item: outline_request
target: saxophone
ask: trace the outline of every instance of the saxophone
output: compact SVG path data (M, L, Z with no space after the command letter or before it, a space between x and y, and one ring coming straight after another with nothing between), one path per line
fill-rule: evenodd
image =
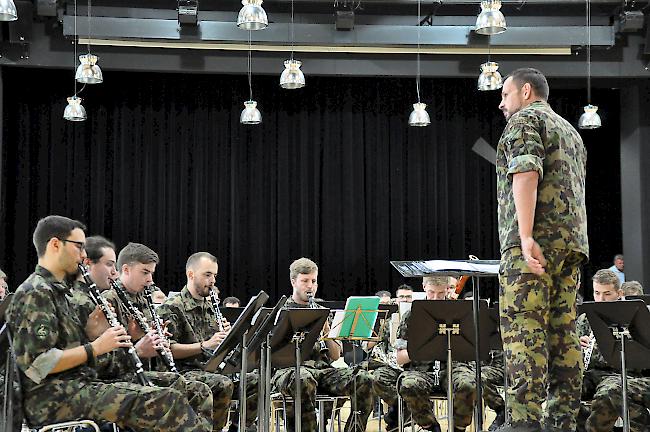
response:
M588 368L596 342L595 337L593 331L592 331L589 336L589 342L588 346L584 349L583 356L584 368L585 372Z

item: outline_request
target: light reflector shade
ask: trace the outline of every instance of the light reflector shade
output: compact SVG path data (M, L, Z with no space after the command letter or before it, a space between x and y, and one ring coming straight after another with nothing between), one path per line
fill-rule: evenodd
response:
M0 0L0 21L13 21L17 20L17 12L16 7L13 0Z
M262 123L262 117L261 113L257 108L257 101L250 100L243 103L245 107L240 116L240 123L254 125Z
M263 0L242 0L242 4L243 6L238 14L237 25L240 29L249 30L260 30L266 28L268 25L268 18L266 13L262 6Z
M498 64L495 62L486 62L481 65L481 74L479 75L477 87L479 91L485 91L496 90L502 88L503 84L502 76L498 71Z
M500 10L501 6L501 0L483 0L481 3L481 11L477 18L475 28L476 33L484 35L492 35L501 33L506 31L506 21L504 15Z
M429 115L426 110L426 104L419 102L414 104L413 105L413 110L410 114L408 122L410 126L423 127L430 125L430 119Z
M301 88L305 86L305 78L303 73L300 68L302 63L297 60L289 59L284 62L285 69L283 71L280 78L280 86L285 89L296 89Z
M81 105L82 99L76 96L72 96L67 98L68 105L65 108L63 116L65 120L72 121L84 121L88 118L84 107Z
M584 107L584 112L581 116L579 120L578 125L580 129L596 129L602 126L601 119L597 111L599 107L589 104Z
M98 59L96 55L90 54L84 54L79 56L80 64L76 71L75 78L78 82L86 84L97 84L103 82L103 75L100 67L96 63Z

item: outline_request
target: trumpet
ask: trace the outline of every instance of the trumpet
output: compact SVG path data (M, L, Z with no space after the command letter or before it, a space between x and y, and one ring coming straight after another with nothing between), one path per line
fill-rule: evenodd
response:
M217 322L217 327L219 332L223 332L224 330L223 320L223 316L219 308L220 301L215 290L216 290L216 287L211 287L209 293L211 302L213 306L215 318Z
M320 307L315 303L315 302L313 294L309 293L307 295L309 308L312 309L316 309ZM320 352L323 353L328 351L328 349L327 345L325 341L321 339L319 343L320 345Z
M121 325L115 313L112 311L108 302L101 294L101 293L91 278L87 268L82 264L78 264L79 270L86 284L89 285L88 290L89 295L94 304L98 306L105 316L110 326L115 327ZM144 373L142 362L135 350L134 345L126 349L130 356L137 377L141 385L146 386L152 386L152 384Z

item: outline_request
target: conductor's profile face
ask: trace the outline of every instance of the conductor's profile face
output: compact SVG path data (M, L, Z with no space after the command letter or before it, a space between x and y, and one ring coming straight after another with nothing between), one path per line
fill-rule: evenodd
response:
M311 297L316 297L317 287L317 281L318 271L307 274L300 274L295 278L290 280L293 288L293 295L294 301L298 301L302 303L307 303L310 296Z

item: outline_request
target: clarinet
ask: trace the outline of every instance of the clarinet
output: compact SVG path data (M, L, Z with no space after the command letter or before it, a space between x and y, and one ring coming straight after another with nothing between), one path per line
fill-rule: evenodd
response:
M138 325L145 334L150 332L151 328L144 317L141 311L136 308L129 298L125 290L118 284L114 281L110 281L112 287L116 292L120 300L124 305L135 320ZM178 373L171 352L164 347L157 349L157 350L163 362L168 369L173 372ZM166 340L166 337L162 328L157 314L153 310L152 318L157 325L156 330L162 340ZM154 308L151 306L150 311Z
M588 346L585 349L583 354L584 356L584 370L586 371L588 368L592 355L596 340L592 330L589 336L590 337Z
M105 316L110 326L115 327L121 325L118 320L114 312L112 311L108 302L101 294L101 293L91 278L87 268L82 263L77 266L86 284L89 285L88 289L88 293L94 304L98 306ZM142 361L137 354L135 348L132 346L128 348L125 348L131 357L137 378L141 385L146 386L152 386L152 384L144 373Z
M313 294L309 294L307 295L308 299L308 304L310 309L315 309L319 308L317 304L315 303L314 299ZM328 351L329 350L325 341L321 339L319 343L320 345L320 352L323 353Z
M220 301L216 294L214 289L210 288L210 299L214 309L214 313L218 328L219 333L224 331L223 320L223 316L219 308L219 303Z
M161 339L162 340L168 342L168 339L161 324L162 321L155 310L152 294L155 285L153 284L145 288L144 293L146 300L146 304L149 310L156 331ZM171 350L164 347L159 352L165 364L170 371L178 373Z

